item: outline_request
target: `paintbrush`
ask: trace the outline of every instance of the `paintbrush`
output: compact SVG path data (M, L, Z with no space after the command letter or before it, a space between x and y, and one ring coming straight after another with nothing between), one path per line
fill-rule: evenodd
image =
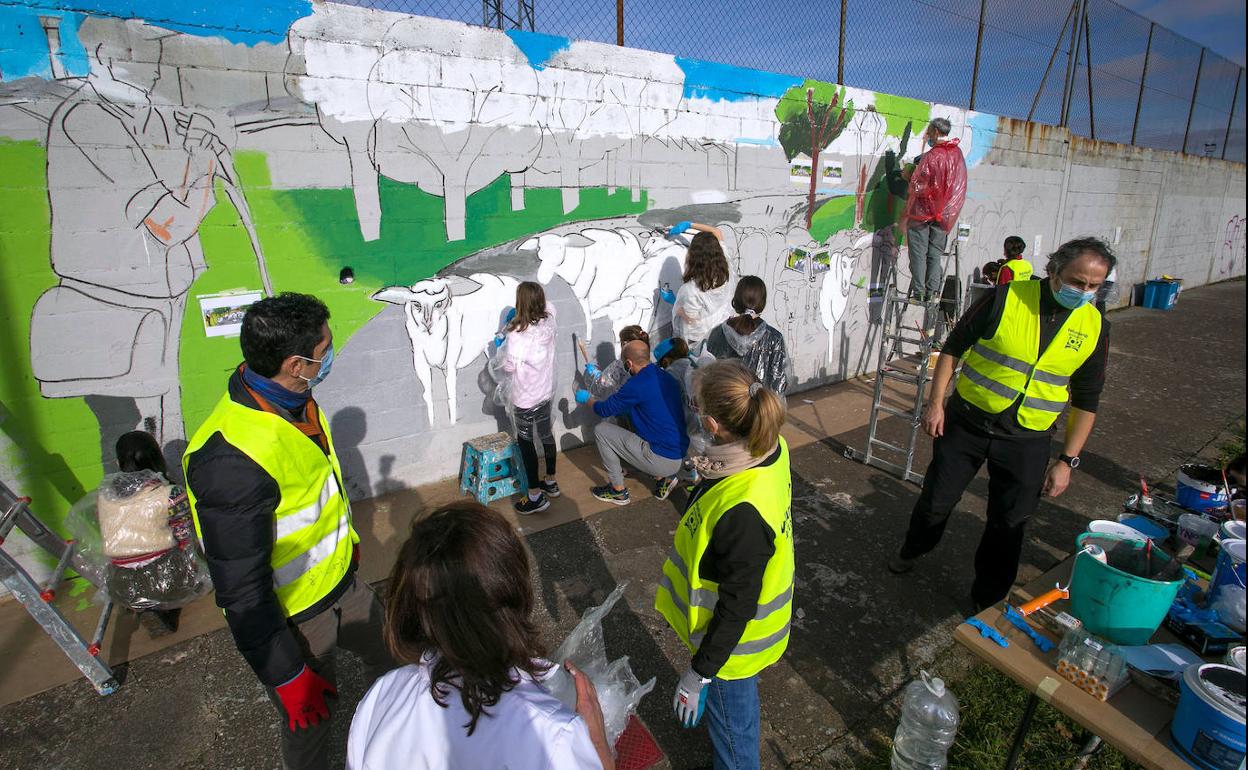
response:
M1139 508L1141 512L1150 515L1154 514L1153 501L1151 497L1143 474L1141 473L1139 477L1142 493L1139 500Z

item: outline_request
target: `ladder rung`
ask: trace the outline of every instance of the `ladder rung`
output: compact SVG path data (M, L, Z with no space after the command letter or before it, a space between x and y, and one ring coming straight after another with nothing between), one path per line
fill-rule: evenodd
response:
M877 446L902 454L908 454L909 450L897 446L879 439L873 438L869 440L872 445Z
M898 417L906 418L912 420L917 419L917 415L912 411L904 411L881 403L877 406L877 410Z
M915 337L909 337L899 334L897 335L890 335L890 339L903 343L920 346L929 345L930 341Z
M915 374L911 374L888 369L880 371L881 376L914 385L919 385L919 377Z

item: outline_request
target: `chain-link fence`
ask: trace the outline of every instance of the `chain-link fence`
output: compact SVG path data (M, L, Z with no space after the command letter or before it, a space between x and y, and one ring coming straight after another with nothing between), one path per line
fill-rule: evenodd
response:
M1110 0L896 0L778 0L480 0L344 0L350 4L630 46L692 58L809 77L1012 117L1065 126L1082 136L1241 161L1245 160L1245 87L1244 68Z

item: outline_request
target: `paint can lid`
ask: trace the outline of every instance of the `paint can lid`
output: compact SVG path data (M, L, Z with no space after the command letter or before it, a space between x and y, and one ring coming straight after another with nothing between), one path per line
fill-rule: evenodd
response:
M1224 664L1208 663L1198 663L1190 665L1184 672L1184 683L1202 700L1230 719L1241 724L1245 723L1246 685L1245 671Z

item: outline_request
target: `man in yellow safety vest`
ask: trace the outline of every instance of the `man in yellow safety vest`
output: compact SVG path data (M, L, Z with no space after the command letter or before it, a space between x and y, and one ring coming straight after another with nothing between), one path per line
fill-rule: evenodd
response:
M329 374L334 355L327 307L313 296L288 293L255 302L244 315L240 341L245 361L230 377L225 395L191 439L183 460L196 531L202 541L216 592L239 651L249 663L282 716L282 759L285 768L328 768L331 707L325 694L336 694L334 648L350 649L363 659L370 682L393 665L382 638L383 607L370 587L355 577L359 538L354 530L340 467L326 420L312 395L313 387Z
M939 357L922 425L935 440L933 455L900 552L887 565L896 575L910 571L918 558L937 546L953 508L980 467L987 463L990 476L986 526L975 557L975 576L970 595L977 611L1004 598L1016 578L1026 524L1042 494L1055 498L1066 489L1093 426L1104 379L1109 342L1109 324L1092 303L1116 260L1108 245L1092 237L1065 242L1048 260L1046 281L1013 281L1003 285L971 307L948 337ZM1070 403L1062 453L1051 463L1050 446L1056 420ZM960 359L962 366L955 393L945 405L946 392Z

